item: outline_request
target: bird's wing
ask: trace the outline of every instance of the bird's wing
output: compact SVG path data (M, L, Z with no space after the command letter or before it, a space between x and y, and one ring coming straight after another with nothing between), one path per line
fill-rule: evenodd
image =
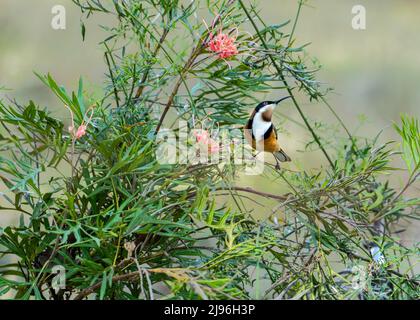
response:
M254 109L250 116L250 117L246 125L245 126L246 129L252 129L254 117L256 112L255 109Z
M273 155L281 162L290 162L291 160L291 159L281 148L279 151L273 152Z
M249 144L252 145L252 143L253 137L252 139L253 134L252 130L254 115L255 117L255 109L251 114L249 119L245 125L244 128L244 135Z
M277 146L279 149L279 150L273 153L276 158L281 162L290 162L291 160L291 158L283 151L279 145L278 140L278 134L277 130L273 125L274 131L274 132L276 140Z

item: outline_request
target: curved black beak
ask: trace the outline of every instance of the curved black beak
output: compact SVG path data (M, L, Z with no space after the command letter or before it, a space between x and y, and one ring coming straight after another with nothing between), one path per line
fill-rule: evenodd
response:
M288 96L284 97L277 101L274 102L277 104L278 104L283 101L289 98L291 98L291 96Z

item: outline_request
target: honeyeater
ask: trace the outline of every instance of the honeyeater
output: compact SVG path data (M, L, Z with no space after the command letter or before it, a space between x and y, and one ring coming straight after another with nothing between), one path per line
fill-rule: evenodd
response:
M254 150L267 152L273 154L277 163L276 168L280 168L279 162L288 162L292 159L283 151L278 142L278 138L277 131L272 122L272 118L275 107L281 102L291 97L288 96L276 101L266 101L259 103L253 111L245 127L245 137Z

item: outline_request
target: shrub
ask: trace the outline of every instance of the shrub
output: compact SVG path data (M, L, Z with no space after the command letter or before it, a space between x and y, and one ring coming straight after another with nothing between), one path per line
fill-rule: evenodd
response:
M105 28L109 36L101 43L108 70L103 96L91 98L79 81L79 91L70 94L49 75L37 75L67 108L72 120L69 127L32 102L25 104L0 102L1 136L0 177L7 190L2 195L7 205L0 210L21 214L20 224L0 229L0 246L2 254L10 263L0 265L0 295L10 292L18 299L211 299L414 299L419 297L419 276L413 273L409 257L418 257L418 247L405 248L391 231L391 226L402 219L418 219L420 199L408 199L404 193L418 179L420 143L418 121L407 116L396 128L403 141L402 155L406 162L409 178L402 191L391 187L386 177L394 170L389 161L400 154L392 142L379 145L376 139L364 139L351 134L325 99L326 92L314 78L319 65L313 65L302 46L296 46L294 32L299 15L293 24L266 25L255 6L240 1L203 1L153 0L137 1L73 0L86 19L96 13L115 17L115 25ZM262 95L276 89L292 96L292 102L310 135L307 150L319 149L327 161L317 169L293 171L266 169L267 179L278 178L288 191L283 194L268 193L238 185L237 180L247 165L234 163L229 153L223 164L204 161L163 163L158 149L167 144L160 134L174 121L182 125L173 131L176 138L193 148L196 140L193 135L182 136L182 128L226 128L229 135L243 125ZM312 100L323 101L343 127L344 136L321 136L317 126L307 117L296 96L299 90ZM264 197L274 204L271 219L255 220L246 200L256 201ZM186 150L176 150L172 155L184 160ZM222 139L223 148L232 149L235 144ZM82 23L83 38L89 32ZM199 17L207 16L206 25ZM299 2L299 13L304 2Z

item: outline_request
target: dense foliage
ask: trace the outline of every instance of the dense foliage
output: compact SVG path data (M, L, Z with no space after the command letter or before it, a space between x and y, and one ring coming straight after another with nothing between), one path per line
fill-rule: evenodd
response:
M0 229L0 257L4 263L0 265L0 294L11 293L18 299L250 299L419 299L419 275L414 273L412 264L419 254L419 247L407 248L400 244L391 227L401 219L419 219L420 198L408 199L405 193L418 179L420 172L420 138L418 121L407 116L396 128L402 139L401 153L395 143L379 145L376 139L364 139L352 135L325 99L326 92L314 78L318 67L293 37L303 2L298 2L298 13L292 23L266 25L255 6L241 0L192 1L168 0L73 0L86 19L95 13L114 16L115 25L104 27L109 35L101 44L108 73L103 96L95 97L86 92L80 79L78 92L69 94L49 75L39 77L67 108L72 120L69 127L34 103L0 102L0 178L5 188L0 211L21 214L20 225ZM264 95L275 90L292 96L292 102L309 134L307 150L320 150L327 161L318 170L278 171L269 166L264 170L268 180L276 178L290 191L280 195L240 186L236 182L246 166L233 161L162 164L156 153L163 141L157 134L172 126L178 138L185 140L186 145L194 145L194 135L182 136L178 122L191 129L201 125L234 131L245 123L250 112ZM337 118L344 134L336 137L321 136L298 102L296 92L303 92L312 100L322 101ZM403 189L394 189L387 181L388 174L394 170L389 161L402 155L409 177ZM244 198L258 202L259 197L268 199L275 204L271 219L256 220ZM222 33L233 40L232 51L222 56L209 43ZM58 281L57 270L65 273L65 283ZM82 23L83 39L90 33ZM181 159L183 150L175 154Z

